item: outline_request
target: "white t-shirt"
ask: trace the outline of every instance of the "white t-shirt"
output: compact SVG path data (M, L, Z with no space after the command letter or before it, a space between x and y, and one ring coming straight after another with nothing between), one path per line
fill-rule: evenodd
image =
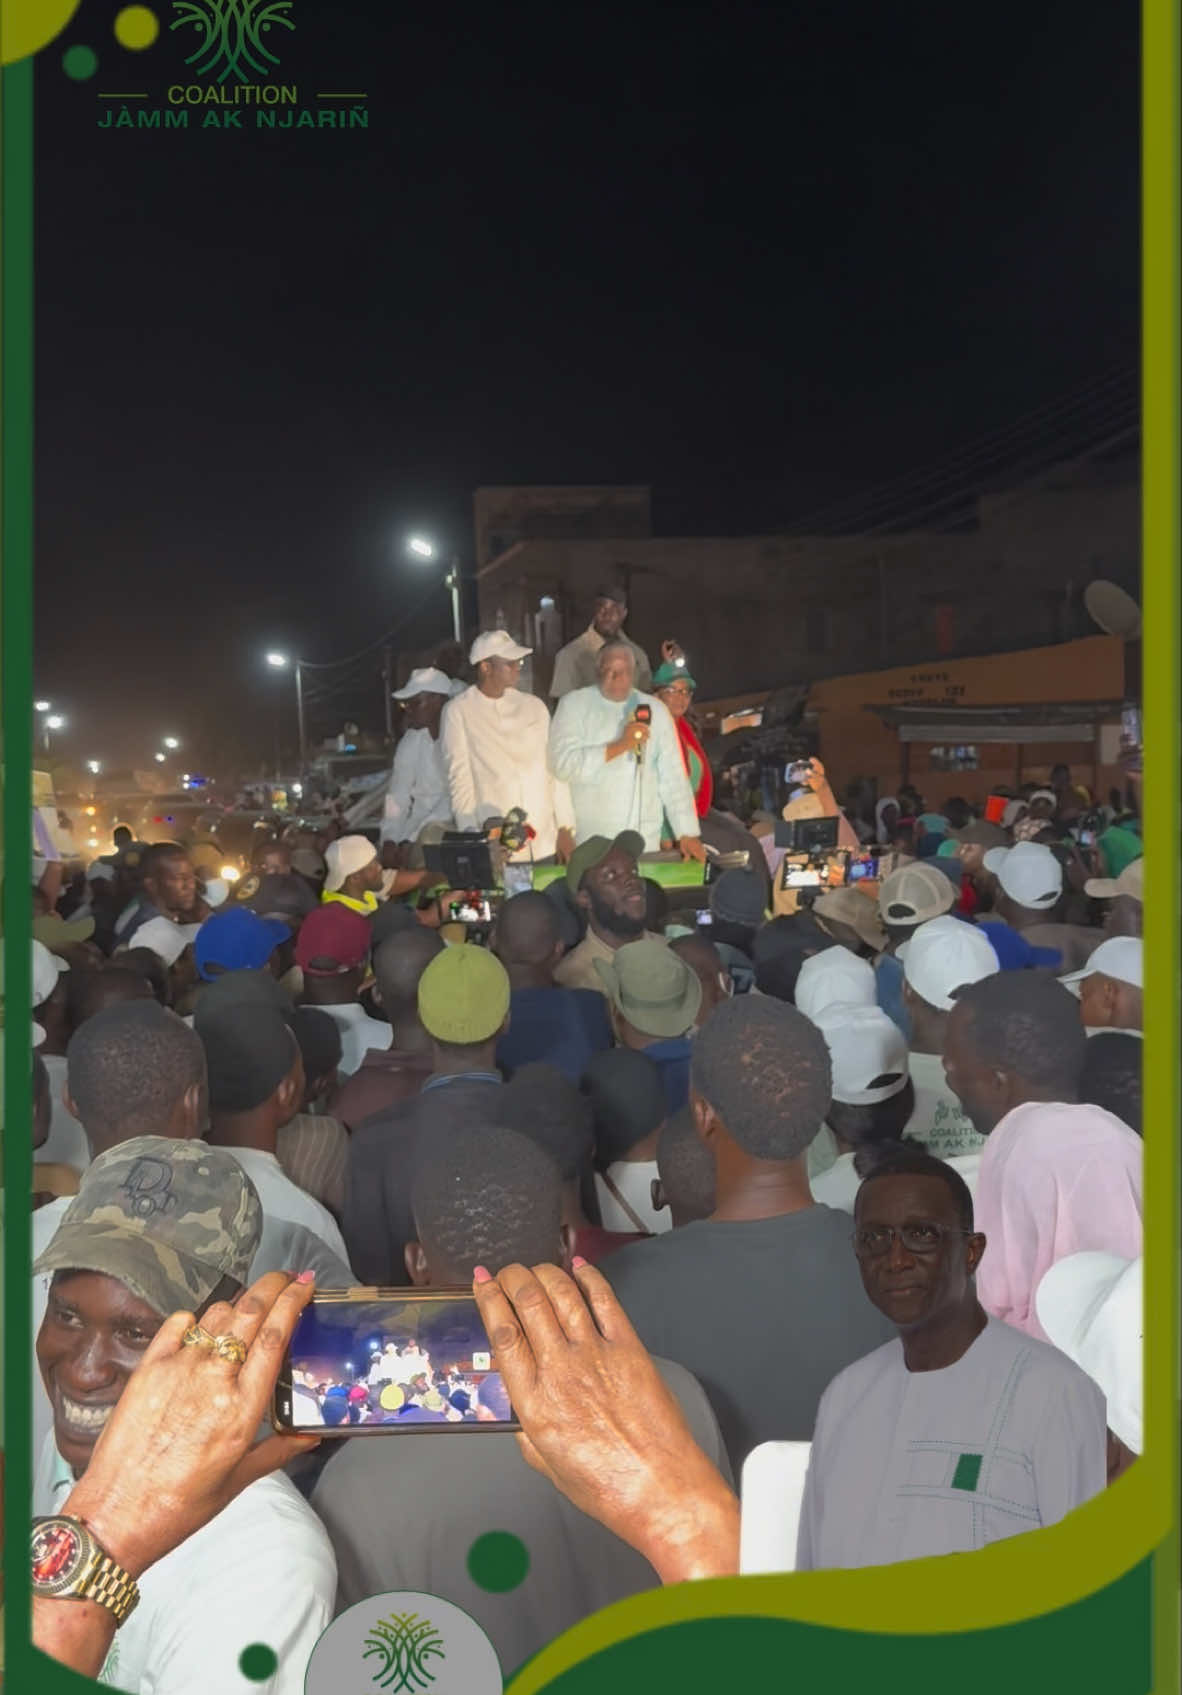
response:
M978 1163L986 1142L963 1111L959 1100L947 1087L941 1055L912 1052L909 1057L909 1070L915 1093L915 1109L904 1130L904 1135L921 1143L935 1157L948 1162L959 1156L975 1156Z
M140 1603L116 1634L100 1676L103 1684L139 1695L297 1695L302 1695L310 1653L333 1616L337 1581L336 1562L329 1539L315 1514L287 1478L277 1473L251 1484L208 1524L145 1572L139 1581ZM74 1480L51 1438L43 1444L33 1491L34 1517L61 1512ZM258 1642L270 1646L279 1661L275 1675L261 1682L246 1679L237 1663L244 1649Z
M323 1005L316 1008L332 1017L340 1032L342 1047L342 1057L338 1070L342 1077L350 1075L359 1069L368 1051L375 1049L385 1051L391 1047L392 1029L390 1024L371 1018L359 1003L352 1002L339 1005Z
M32 1278L32 1327L31 1336L34 1349L32 1379L32 1452L37 1455L53 1427L52 1409L42 1382L35 1354L36 1340L46 1313L51 1276L43 1274ZM33 1262L46 1250L74 1197L60 1197L33 1211L31 1218L31 1249Z
M283 1171L275 1155L262 1150L238 1147L226 1147L221 1150L232 1156L249 1176L258 1193L265 1221L276 1219L303 1226L320 1239L330 1251L344 1266L348 1266L348 1253L338 1225L324 1206L297 1186ZM296 1269L289 1264L285 1267L271 1267L267 1269Z
M972 1550L1056 1522L1107 1487L1106 1400L1090 1378L1058 1351L992 1318L967 1351L953 1366L921 1373L906 1369L901 1340L895 1339L842 1371L826 1390L819 1407L804 1494L796 1569L860 1568Z
M659 1175L656 1161L619 1161L608 1167L608 1175L637 1215L642 1227L657 1235L672 1228L671 1212L667 1207L658 1213L652 1208L651 1183ZM637 1223L631 1219L611 1193L601 1175L597 1173L595 1179L603 1228L610 1231L631 1233L637 1230Z
M851 1151L839 1156L833 1166L814 1176L810 1172L810 1187L815 1201L846 1212L852 1215L861 1181L854 1168L855 1153ZM948 1157L945 1162L961 1175L975 1201L981 1157L979 1153Z
M87 1170L91 1162L90 1147L83 1127L64 1105L63 1092L67 1079L67 1058L62 1055L45 1055L43 1059L48 1074L52 1105L49 1135L42 1147L34 1152L38 1162L66 1164L81 1174Z

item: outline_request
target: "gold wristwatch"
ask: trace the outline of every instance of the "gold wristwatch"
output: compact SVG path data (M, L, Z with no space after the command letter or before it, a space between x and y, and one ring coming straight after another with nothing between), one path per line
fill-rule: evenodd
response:
M47 1516L33 1519L31 1550L31 1583L33 1597L90 1600L108 1608L119 1626L126 1620L140 1599L137 1582L102 1548L83 1521L66 1516Z

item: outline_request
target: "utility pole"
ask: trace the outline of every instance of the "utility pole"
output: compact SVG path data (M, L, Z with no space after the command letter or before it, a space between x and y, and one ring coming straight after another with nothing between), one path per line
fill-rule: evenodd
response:
M383 650L384 660L383 669L386 737L388 743L392 743L394 738L392 687L393 676L392 649L387 645Z
M295 675L297 698L298 733L299 743L299 779L302 786L306 781L307 761L305 719L301 663L296 659L295 666Z
M454 639L462 648L463 640L461 596L461 564L459 556L452 557L449 573L445 580L445 586L449 588L451 595Z

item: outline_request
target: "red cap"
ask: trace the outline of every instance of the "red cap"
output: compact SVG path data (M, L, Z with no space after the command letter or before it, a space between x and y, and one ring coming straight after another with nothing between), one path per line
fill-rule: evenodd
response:
M307 916L301 927L296 948L296 961L306 976L331 976L354 970L366 963L370 950L372 939L369 919L336 901L321 906Z

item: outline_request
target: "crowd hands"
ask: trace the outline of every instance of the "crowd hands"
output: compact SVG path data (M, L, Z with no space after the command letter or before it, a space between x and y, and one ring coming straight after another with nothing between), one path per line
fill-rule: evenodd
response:
M811 1443L794 1567L858 1567L973 1549L1060 1520L1127 1470L1141 1448L1140 844L1135 816L1106 815L1061 772L989 823L960 801L929 812L917 793L836 799L817 760L765 799L841 817L843 836L894 854L889 875L773 918L774 838L753 804L734 822L749 856L698 892L709 924L645 877L644 857L672 840L688 854L714 811L711 779L686 719L695 684L675 643L645 676L608 595L568 661L555 715L514 686L519 663L495 631L464 692L419 672L403 694L419 743L392 775L386 837L267 843L244 889L204 911L201 869L181 847L122 848L82 917L46 911L34 952L36 1514L81 1524L138 1597L129 1612L35 1585L34 1640L56 1658L125 1689L230 1687L242 1646L265 1640L280 1654L275 1691L301 1690L308 1653L335 1612L384 1589L428 1589L466 1607L491 1635L507 1672L587 1614L646 1586L738 1573L742 1467L763 1442ZM480 1431L443 1441L265 1433L281 1364L312 1291L361 1285L471 1291L521 1434ZM441 824L504 818L510 800L528 813L528 857L560 863L550 885L503 901L485 947L463 942L426 903L422 848ZM466 1551L487 1528L519 1535L544 1582L493 1595L473 1583ZM526 794L484 791L510 738ZM43 1525L33 1551L46 1579L69 1535ZM638 680L665 714L632 724ZM521 772L531 735L545 755Z

